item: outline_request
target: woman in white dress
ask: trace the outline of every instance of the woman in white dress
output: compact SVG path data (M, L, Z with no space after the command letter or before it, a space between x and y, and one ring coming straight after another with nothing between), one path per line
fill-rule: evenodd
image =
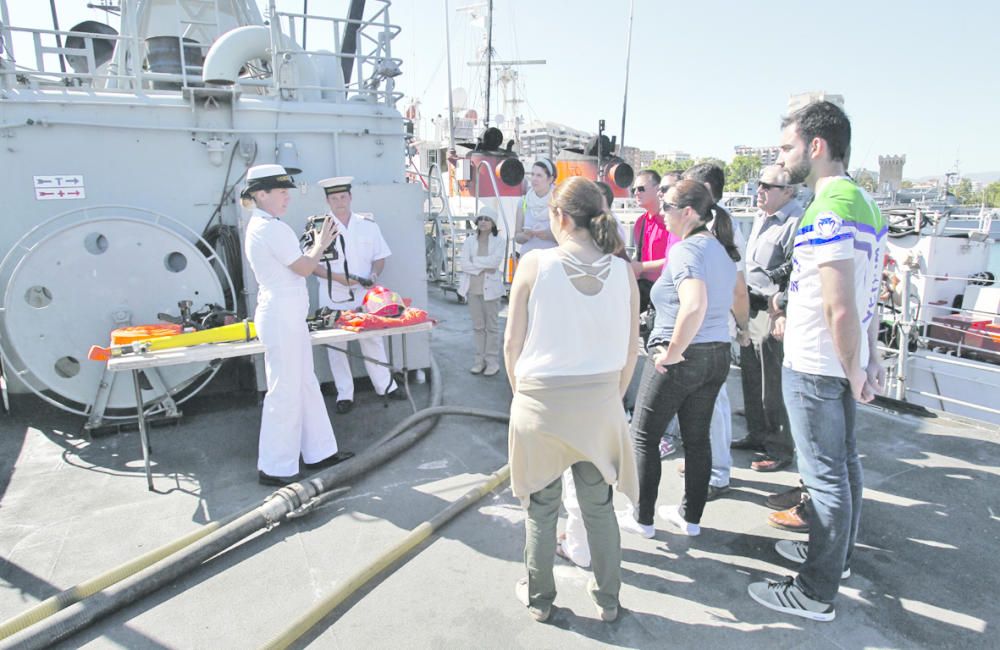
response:
M549 205L556 176L555 165L548 159L542 158L533 163L530 179L530 187L519 204L516 216L515 241L520 245L519 254L521 258L532 250L551 248L557 245L549 224Z

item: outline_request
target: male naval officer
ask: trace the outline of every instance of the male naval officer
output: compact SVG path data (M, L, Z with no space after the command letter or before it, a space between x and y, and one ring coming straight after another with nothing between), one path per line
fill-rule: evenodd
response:
M391 253L377 224L369 218L352 212L351 177L336 177L321 180L317 183L324 189L330 214L337 219L338 231L334 244L337 255L330 263L330 282L321 282L319 304L334 310L360 309L367 287L376 284ZM365 359L365 366L376 393L395 399L405 399L405 395L396 385L387 366L374 362L388 363L382 338L359 339L360 348ZM353 406L354 385L345 343L328 350L329 361L337 391L336 411L340 414L348 413ZM314 273L322 278L327 278L327 266L320 263Z

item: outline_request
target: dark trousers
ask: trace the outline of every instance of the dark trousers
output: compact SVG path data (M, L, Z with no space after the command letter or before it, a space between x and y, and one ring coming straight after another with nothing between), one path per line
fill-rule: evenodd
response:
M710 428L715 400L728 375L730 346L728 342L691 344L684 353L685 361L669 367L665 375L657 372L651 358L646 362L637 396L631 424L631 433L638 464L639 494L637 521L645 525L652 525L661 474L661 463L658 446L661 437L671 419L678 416L685 457L685 492L681 510L688 523L699 523L704 510L712 467Z
M748 434L750 439L762 445L769 456L782 460L793 458L794 446L782 391L783 342L767 334L760 343L753 343L740 349L741 377Z

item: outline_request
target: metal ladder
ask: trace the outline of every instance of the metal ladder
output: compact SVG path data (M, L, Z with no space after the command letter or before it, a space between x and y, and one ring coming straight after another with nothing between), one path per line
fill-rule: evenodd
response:
M432 163L426 174L421 173L417 174L427 189L425 204L425 226L427 265L427 280L439 285L445 291L457 291L458 284L457 277L461 269L458 266L459 250L468 234L468 228L456 228L454 215L452 215L445 182L438 163Z

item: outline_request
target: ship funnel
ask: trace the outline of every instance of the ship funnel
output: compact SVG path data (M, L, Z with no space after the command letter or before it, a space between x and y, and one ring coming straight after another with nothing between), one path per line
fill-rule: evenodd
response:
M634 179L634 170L628 163L617 161L619 162L612 162L608 165L607 172L607 179L611 181L617 187L627 190L631 185Z
M495 175L502 183L510 187L520 187L525 175L525 170L523 164L516 158L503 158L497 165L495 169Z
M80 23L71 28L70 32L83 32L96 35L92 37L78 36L68 36L65 41L66 50L87 50L87 41L92 42L93 60L95 69L91 71L87 55L69 54L65 56L66 61L75 72L87 74L94 74L97 68L108 62L112 57L116 41L111 38L100 38L100 36L118 36L118 31L105 23L89 20Z

